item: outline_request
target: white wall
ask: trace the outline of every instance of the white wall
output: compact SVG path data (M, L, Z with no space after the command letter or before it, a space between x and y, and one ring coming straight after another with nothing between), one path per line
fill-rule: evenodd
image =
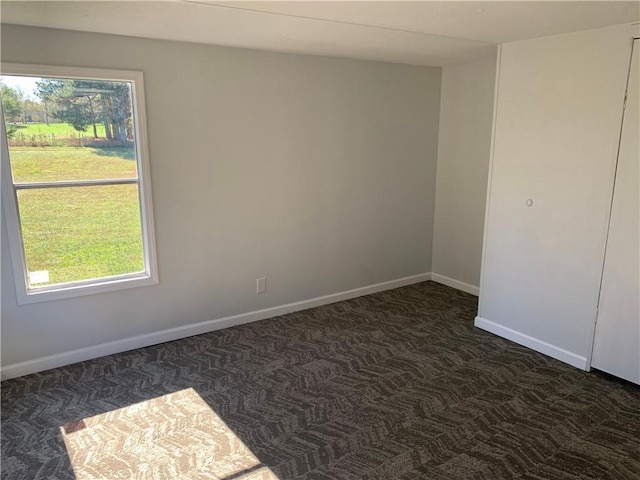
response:
M401 278L430 271L441 69L321 57L281 54L180 43L2 25L2 61L143 70L145 80L160 285L25 306L16 305L5 232L2 237L2 362L4 366L86 347ZM255 279L260 276L268 277L268 293L255 295Z
M623 101L632 41L630 28L626 25L502 45L499 63L497 106L483 261L478 325L579 367L587 367L591 350L621 121ZM527 199L532 199L533 205L527 206Z
M476 294L480 279L482 244L488 171L489 165L496 63L494 59L443 68L441 99L436 190L432 268L435 279Z

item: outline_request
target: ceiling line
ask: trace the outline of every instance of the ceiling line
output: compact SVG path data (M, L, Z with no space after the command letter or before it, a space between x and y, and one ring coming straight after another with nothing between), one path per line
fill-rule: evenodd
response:
M408 30L360 23L307 16L268 11L216 3L199 0L180 0L181 2L206 6L253 12L295 18L333 23L378 29L390 31L420 35L425 36L442 38L452 40L464 41L489 45L496 45L498 43L479 40L436 34L427 33L418 31Z

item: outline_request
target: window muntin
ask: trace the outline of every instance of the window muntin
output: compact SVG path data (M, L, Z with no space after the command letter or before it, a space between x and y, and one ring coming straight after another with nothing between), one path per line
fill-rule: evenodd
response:
M3 194L19 304L157 283L151 207L141 73L3 64L1 77L7 84L44 86L43 92L21 91L22 102L32 109L19 118L15 105L7 105L7 90L3 85L2 94L4 118L3 125Z

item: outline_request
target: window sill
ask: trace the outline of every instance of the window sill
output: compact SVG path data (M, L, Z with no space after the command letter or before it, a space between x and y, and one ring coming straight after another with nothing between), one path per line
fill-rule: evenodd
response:
M64 299L83 296L104 293L133 288L155 285L159 283L157 276L144 273L140 274L114 277L82 283L53 285L49 287L45 287L23 291L17 290L17 304L22 305L31 304Z

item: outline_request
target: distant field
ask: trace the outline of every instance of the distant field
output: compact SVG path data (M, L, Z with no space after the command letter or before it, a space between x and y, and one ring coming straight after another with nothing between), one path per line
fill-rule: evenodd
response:
M14 137L21 134L25 135L54 134L63 138L70 137L77 137L79 132L76 130L68 123L51 123L48 125L45 123L28 123L26 124L16 124L15 126L17 129ZM101 124L96 124L98 137L105 138L105 133L104 126ZM88 126L86 132L80 132L84 136L89 136L93 137L93 130L92 126Z
M143 251L137 185L117 185L113 186L53 188L49 189L19 190L18 199L28 272L45 270L49 272L50 284L54 284L136 272L144 270ZM66 180L128 178L136 177L136 165L133 148L45 147L10 147L10 157L15 182L28 182Z

